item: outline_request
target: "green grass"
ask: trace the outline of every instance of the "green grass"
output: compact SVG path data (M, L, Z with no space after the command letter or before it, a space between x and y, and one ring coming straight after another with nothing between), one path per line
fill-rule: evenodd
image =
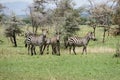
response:
M120 60L115 58L111 58L112 54L91 54L80 56L82 55L76 55L78 56L72 55L65 55L65 54L59 57L59 56L46 55L42 56L33 56L33 57L26 55L19 55L5 56L1 57L0 62L0 79L7 80L22 80L20 79L29 80L119 80L120 68Z
M4 28L0 27L0 32L1 32L0 36L0 40L4 41L4 42L0 44L0 80L120 80L120 76L119 78L120 72L120 59L118 58L113 58L114 51L111 52L107 49L111 49L115 50L116 48L116 44L119 38L120 37L114 37L110 36L106 38L106 41L103 45L102 40L102 28L97 28L97 32L96 36L98 40L99 41L90 41L90 43L88 46L88 54L86 55L81 55L82 48L78 48L76 49L77 55L72 54L68 54L68 50L61 49L61 56L50 55L52 54L50 53L49 55L45 54L42 56L38 55L34 56L31 56L27 54L27 50L24 46L23 41L24 43L24 37L17 37L18 43L18 47L16 48L14 48L7 38L4 37L3 33L3 29ZM85 26L81 26L81 31L77 33L81 36L84 36L88 31L92 31L92 28L89 28ZM37 49L37 53L39 54L38 47ZM104 51L102 51L106 49L108 50Z

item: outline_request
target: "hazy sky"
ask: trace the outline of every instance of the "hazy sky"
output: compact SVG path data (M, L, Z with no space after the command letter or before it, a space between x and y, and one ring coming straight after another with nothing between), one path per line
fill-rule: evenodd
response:
M23 10L29 6L27 5L30 5L31 4L33 0L0 0L0 3L2 3L11 10L15 12L16 14L21 15L25 14L25 12ZM73 0L76 4L77 7L84 5L87 5L88 3L88 1L86 0ZM99 1L108 1L106 0L94 0L98 2Z

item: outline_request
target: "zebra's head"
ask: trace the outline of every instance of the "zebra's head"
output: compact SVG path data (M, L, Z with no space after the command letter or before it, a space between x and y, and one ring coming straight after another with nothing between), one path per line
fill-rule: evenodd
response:
M25 36L26 38L32 35L36 35L32 32L28 31L26 33L25 31Z
M46 38L46 33L47 35L48 31L47 29L42 29L42 33L44 38Z
M60 36L61 32L56 32L56 38L58 42L60 40Z
M93 33L94 32L89 32L91 33L88 33L89 38L95 41L96 39Z

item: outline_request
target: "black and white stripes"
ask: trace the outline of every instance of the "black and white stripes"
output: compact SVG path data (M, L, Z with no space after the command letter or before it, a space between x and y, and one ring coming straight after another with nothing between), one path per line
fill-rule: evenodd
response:
M69 37L67 42L66 43L68 48L69 46L69 51L71 54L71 48L73 48L73 51L76 56L75 47L82 47L83 45L83 50L82 54L83 54L85 50L86 54L87 54L87 50L86 49L88 44L90 40L91 39L95 40L95 38L92 32L90 32L84 37L76 37L78 36Z
M46 32L43 32L42 34L38 36L39 35L35 35L33 34L26 37L25 42L28 46L28 54L29 52L30 47L31 49L31 55L36 54L35 50L35 46L39 46L40 50L40 54L42 55L46 47L47 47L47 54L49 51L49 45L51 45L52 49L52 54L57 54L57 52L59 56L60 54L60 34L56 33L56 35L50 38L46 37ZM74 37L69 37L65 43L67 48L68 46L69 48L69 53L71 53L71 49L73 49L74 54L76 55L75 48L78 47L83 47L82 55L85 51L87 55L87 46L89 42L91 39L94 40L95 40L95 38L93 32L89 32L86 36L82 37L72 36Z
M43 31L42 29L42 34L41 35L37 35L31 34L32 35L27 35L25 41L25 45L28 45L28 54L29 52L30 47L31 49L31 55L33 55L33 51L34 51L36 55L35 49L35 46L39 46L40 50L40 53L42 56L44 47L46 35L47 34L47 30L45 28Z

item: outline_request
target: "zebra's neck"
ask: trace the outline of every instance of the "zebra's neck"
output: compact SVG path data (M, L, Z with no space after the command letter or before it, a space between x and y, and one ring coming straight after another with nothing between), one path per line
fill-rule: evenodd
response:
M86 37L85 35L86 45L89 43L90 39L91 38L87 35Z

